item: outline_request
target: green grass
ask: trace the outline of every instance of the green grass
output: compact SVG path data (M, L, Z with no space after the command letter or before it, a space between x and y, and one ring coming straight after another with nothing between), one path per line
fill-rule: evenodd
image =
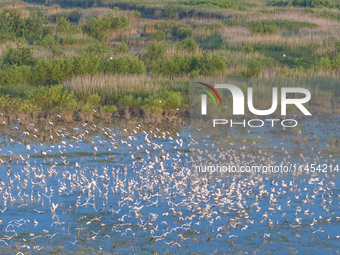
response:
M311 58L315 55L314 54L311 48L304 46L293 47L290 45L283 45L263 44L255 44L254 47L254 51L256 51L262 54L267 57L269 57L273 59L282 66L287 66L291 67L296 64L295 63L295 59L300 57L307 58ZM287 57L283 57L283 54L287 55L285 56Z
M296 31L303 28L315 28L319 26L315 24L307 22L302 22L287 20L261 20L261 22L265 25L270 25L274 26L278 28L292 31Z
M188 0L190 1L185 1L181 2L185 5L196 6L209 7L218 8L231 9L237 9L240 7L240 3L239 0Z

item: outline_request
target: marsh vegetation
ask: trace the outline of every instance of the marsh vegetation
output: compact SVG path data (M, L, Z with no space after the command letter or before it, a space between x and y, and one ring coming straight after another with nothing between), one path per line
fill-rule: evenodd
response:
M7 0L0 5L0 90L4 123L17 119L58 119L64 121L80 120L91 121L95 118L102 118L109 122L115 117L157 119L166 118L188 114L189 98L189 82L191 78L225 77L230 78L261 78L338 77L340 65L339 7L335 1L265 1L255 0L250 2L234 0L224 1L167 1L160 3L149 0L142 3L132 0L121 2L107 0L81 1L25 1ZM46 100L54 102L52 106L42 105L43 100L30 96L33 91ZM92 93L98 95L98 105L87 104ZM60 95L50 99L56 93Z

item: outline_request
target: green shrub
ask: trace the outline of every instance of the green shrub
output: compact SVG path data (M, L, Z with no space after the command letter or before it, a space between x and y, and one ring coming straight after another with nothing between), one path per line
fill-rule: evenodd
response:
M64 17L60 17L62 18L58 19L57 26L57 32L59 33L66 34L70 34L71 30L71 26L68 20L67 21Z
M332 67L337 69L340 68L340 54L339 54L333 58L331 62Z
M223 38L221 34L220 34L216 31L215 33L203 40L202 46L204 50L210 50L217 49L221 49L223 45Z
M165 17L166 17L170 18L174 16L175 8L174 9L174 4L170 2L168 2L165 6L165 13L164 11Z
M308 69L315 67L320 67L320 60L319 56L315 55L312 55L303 57L297 58L296 57L294 61L295 63L294 67L296 67L300 69L302 68L303 70ZM327 65L325 61L323 64L325 64Z
M264 33L267 34L276 34L276 27L273 25L264 25Z
M170 39L172 37L172 33L171 29L167 29L163 32L165 32L165 37L166 39Z
M192 70L190 74L190 78L199 78L199 70Z
M123 57L122 57L108 61L105 66L105 71L106 73L117 74L115 73L122 74L139 74L146 73L146 69L143 61L140 61L137 56L132 57L127 56Z
M251 34L259 33L262 34L276 34L276 29L278 28L291 31L297 31L302 28L314 28L319 26L315 24L307 22L302 22L287 20L257 20L259 21L254 21L249 24Z
M106 31L112 26L107 18L101 18L103 19L96 17L92 17L87 23L85 27L85 32L89 34L91 36L97 39L102 39L105 37L106 33Z
M146 58L150 60L151 61L155 61L163 58L168 47L167 43L166 42L160 43L156 41L152 41L154 42L149 42L147 46Z
M328 70L332 68L332 63L330 59L326 57L321 57L319 61L319 66L321 69Z
M73 92L69 92L63 89L63 85L57 85L55 86L51 86L50 88L46 87L42 87L40 86L32 90L26 92L26 96L29 101L34 104L45 112L74 112L77 106L77 103L74 97Z
M118 52L124 53L128 53L129 51L129 49L126 43L124 42L122 43L121 43L118 49Z
M47 35L39 44L42 46L46 47L50 47L56 45L56 42L54 36L50 35Z
M49 32L49 28L47 27L48 21L42 17L38 17L36 14L30 15L32 16L26 18L22 18L21 13L19 9L4 9L0 14L0 40L3 41L11 40L15 40L15 38L25 38L26 41L32 42L38 40L42 40Z
M8 86L20 84L26 84L31 82L32 73L31 71L31 67L29 66L24 65L20 66L15 65L11 65L11 66L0 69L0 84L3 85Z
M49 15L49 18L52 19L58 20L62 18L63 18L70 21L71 22L79 22L80 18L81 18L81 14L76 10L70 13L66 12L60 13Z
M251 23L250 29L250 33L253 34L258 33L263 34L264 32L263 23L260 21L255 21Z
M163 98L165 101L164 109L175 109L179 107L181 105L182 101L182 97L180 92L166 91L165 90L163 97Z
M165 32L164 32L160 30L157 30L153 32L151 36L152 38L158 41L165 40Z
M187 38L187 37L191 37L193 34L193 30L194 29L190 28L187 29L183 27L179 27L176 32L177 37L180 39Z
M50 31L49 27L47 27L48 22L49 21L42 17L39 17L35 14L25 19L25 29L21 36L31 43L34 41L38 40L42 40Z
M292 5L297 6L317 8L326 7L334 7L334 5L331 0L293 0L292 3Z
M193 53L197 51L199 47L195 40L194 41L193 37L187 37L185 40L177 44L176 43L177 49L187 50L186 51Z
M93 106L89 104L85 104L82 110L83 112L88 114L93 112Z
M32 68L32 80L33 84L57 84L65 80L77 75L84 74L88 74L93 75L98 74L103 71L104 67L104 60L100 58L96 58L93 54L83 54L79 56L70 57L66 58L45 60L43 59L38 59L35 64Z
M182 27L179 27L177 30L176 34L178 38L182 38L186 37L186 28Z
M55 57L59 57L63 55L64 53L63 49L59 46L52 46L51 48L53 56Z
M224 61L223 57L216 55L212 55L208 52L204 52L203 55L187 56L180 57L176 54L169 58L169 59L153 63L151 67L151 72L154 74L160 74L166 76L174 76L184 74L194 73L196 75L212 76L224 71L225 71L226 67L225 61Z
M129 23L126 17L122 16L121 17L105 16L101 18L100 18L96 16L90 18L85 26L84 30L87 33L91 36L97 39L103 39L105 36L108 29L117 29L128 26L130 24Z
M298 31L299 29L306 28L314 28L318 27L318 25L313 23L307 22L303 22L288 20L263 20L261 21L264 26L274 26L275 28L279 28L285 30L294 31Z
M88 97L86 101L88 102L86 103L94 107L98 107L99 103L101 99L101 97L97 94L93 94L89 96Z
M150 70L151 75L157 75L161 73L162 63L163 62L157 61L152 61L150 65Z
M13 47L8 47L8 51L3 60L3 64L6 65L19 65L17 66L26 65L31 65L33 61L33 55L32 48L28 47L24 47L22 44L18 43L16 49L12 48Z
M109 49L107 44L106 43L102 43L98 41L97 41L92 45L88 46L84 51L85 54L92 54L96 56L99 56L104 57L104 55L108 53Z
M252 60L248 65L247 77L257 77L260 73L262 71L262 67L260 63L258 61L254 60Z
M239 0L191 0L189 1L185 1L184 3L185 5L200 6L212 7L230 9L228 8L237 9L239 8Z
M121 28L126 27L129 25L129 22L125 16L115 17L111 16L110 18L109 16L109 20L110 28L113 29L117 29ZM105 17L104 18L105 20Z
M73 11L68 15L67 19L72 22L79 22L79 20L81 16L81 14L77 11Z
M8 95L0 95L0 111L6 115L13 114L21 113L19 112L30 113L34 111L38 113L41 109L40 108L28 101L28 100L16 97L17 98L12 98Z
M200 75L209 76L213 76L217 74L218 72L222 72L226 70L226 65L225 61L223 57L218 55L211 55L208 51L203 53L203 55L199 55L192 58L190 65L191 70L199 70L200 74Z
M125 95L118 100L118 103L120 106L129 107L133 105L133 100L134 102L133 96L130 94L126 95Z
M249 44L245 44L243 47L243 52L248 53L253 53L254 49L253 45Z
M337 42L336 42L335 46L337 50L338 54L340 51L340 41L339 41Z
M140 18L141 17L141 13L138 11L134 11L134 15L136 18Z
M113 105L106 105L101 107L101 112L106 113L112 113L117 111L117 107Z
M192 37L193 35L193 29L192 28L188 28L186 31L186 35L188 38L188 36Z
M157 98L150 96L148 97L146 97L143 101L141 108L147 115L150 114L162 114L164 110L163 107L164 109L165 102L161 98Z

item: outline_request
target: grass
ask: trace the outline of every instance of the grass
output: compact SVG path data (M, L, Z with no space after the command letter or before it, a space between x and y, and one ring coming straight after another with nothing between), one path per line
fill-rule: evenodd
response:
M307 22L294 21L288 20L261 20L261 22L265 25L272 25L278 28L293 31L297 31L303 28L315 28L319 26L313 23Z

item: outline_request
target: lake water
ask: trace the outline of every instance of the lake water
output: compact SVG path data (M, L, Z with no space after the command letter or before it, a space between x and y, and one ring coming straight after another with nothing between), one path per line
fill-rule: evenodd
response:
M189 126L173 125L170 129L167 122L159 127L134 124L114 126L106 124L26 126L16 125L1 127L1 142L0 201L0 249L2 254L33 253L67 254L73 252L113 254L117 253L154 254L186 253L209 254L291 254L333 254L340 250L339 243L340 232L339 187L340 183L337 175L307 175L302 178L271 176L260 174L243 178L207 176L194 174L190 170L192 155L190 151L193 143L203 141L210 152L215 150L217 143L223 153L225 145L232 155L244 146L249 147L255 140L256 155L271 156L278 162L288 159L301 162L300 153L314 161L316 156L322 162L337 164L338 159L337 141L330 151L325 150L328 138L338 139L338 115L331 118L303 121L302 136L308 132L309 144L297 145L295 132L286 132L281 129L229 130L225 141L215 139L212 135L193 133ZM316 151L311 150L318 137L320 142Z

